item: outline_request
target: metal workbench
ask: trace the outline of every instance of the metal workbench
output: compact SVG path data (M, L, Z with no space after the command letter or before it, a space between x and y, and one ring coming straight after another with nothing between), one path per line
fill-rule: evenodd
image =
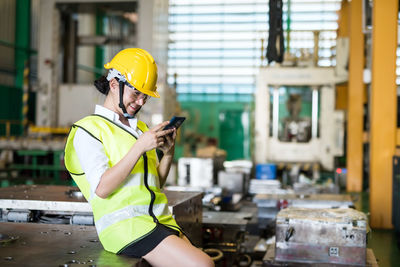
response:
M63 218L55 220L55 223L80 224L93 225L92 210L90 205L85 199L77 187L69 186L35 185L20 185L4 188L0 188L0 201L1 221L5 222L9 221L30 222L51 222L51 216L58 215ZM168 206L175 219L195 245L201 246L202 242L201 238L202 210L202 192L188 192L168 191L164 191L168 199ZM39 213L41 219L37 219Z
M147 266L144 262L138 259L118 255L105 251L98 239L95 227L91 226L26 223L16 223L2 222L0 225L0 241L1 245L0 254L0 266L75 266L75 264L86 266L108 266L112 267L127 266Z

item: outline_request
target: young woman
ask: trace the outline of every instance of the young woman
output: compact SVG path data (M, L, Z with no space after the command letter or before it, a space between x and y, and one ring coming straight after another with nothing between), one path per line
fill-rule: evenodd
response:
M167 199L160 189L165 183L173 158L176 133L176 129L163 130L168 121L162 123L149 130L144 122L138 120L135 116L150 97L160 97L156 90L157 67L153 58L147 51L137 48L130 48L121 51L104 67L109 70L107 77L104 76L95 81L95 87L106 96L103 106L96 106L95 113L80 120L73 125L67 140L65 151L65 165L85 197L92 206L96 229L103 247L109 252L137 257L142 257L153 266L214 266L209 256L191 244L182 234L181 230L169 212ZM155 150L157 148L165 154L159 163Z

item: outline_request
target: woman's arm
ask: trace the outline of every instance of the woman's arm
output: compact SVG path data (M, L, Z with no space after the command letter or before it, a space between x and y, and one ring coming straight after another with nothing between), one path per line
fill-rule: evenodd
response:
M113 191L119 187L128 176L134 167L141 156L145 151L141 145L136 142L128 152L117 164L110 168L106 170L102 176L98 185L95 192L99 197L103 198L107 198Z
M160 150L162 150L164 154L157 168L160 183L160 187L161 187L165 184L174 156L175 147L176 129L172 129L174 131L172 135L165 135L165 139L166 141L163 146L160 147Z
M163 136L173 131L173 129L163 131L162 128L166 126L169 122L165 122L160 124L148 131L142 134L128 152L117 164L110 168L106 170L102 176L98 185L95 192L99 197L104 198L108 197L111 193L119 187L129 175L139 159L143 154L148 151L164 145L164 138Z
M172 153L168 154L164 154L157 168L160 183L160 187L161 187L165 184L172 162L174 155L174 150L173 148Z

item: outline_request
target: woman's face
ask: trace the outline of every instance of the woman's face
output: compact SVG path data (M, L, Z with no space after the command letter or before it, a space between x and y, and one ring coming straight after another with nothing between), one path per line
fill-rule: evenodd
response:
M127 113L132 116L135 115L151 96L144 94L133 87L126 84L124 86L123 100L123 104L125 107ZM113 79L110 85L112 90L110 90L112 97L113 101L114 111L120 114L124 114L122 110L119 106L120 101L119 88L119 82Z

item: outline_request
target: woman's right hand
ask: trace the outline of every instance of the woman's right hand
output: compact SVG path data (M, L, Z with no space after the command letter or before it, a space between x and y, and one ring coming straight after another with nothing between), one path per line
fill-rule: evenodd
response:
M145 132L140 136L135 144L135 148L137 145L142 151L142 153L149 151L156 148L164 145L165 139L165 135L171 133L175 130L173 129L163 130L163 129L167 124L168 126L169 121L164 121L166 122L161 123L149 130Z

